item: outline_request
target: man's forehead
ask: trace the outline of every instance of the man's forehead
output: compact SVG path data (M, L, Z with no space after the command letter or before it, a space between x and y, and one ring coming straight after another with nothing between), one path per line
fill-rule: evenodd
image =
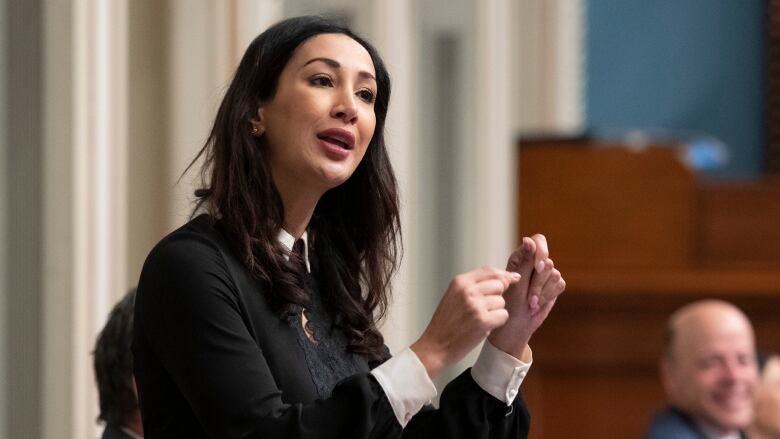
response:
M679 343L676 347L678 356L688 357L697 360L703 359L709 357L725 357L747 355L755 355L753 342L752 338L748 332L743 331L741 332L725 332L705 334L691 334L687 337L680 337Z

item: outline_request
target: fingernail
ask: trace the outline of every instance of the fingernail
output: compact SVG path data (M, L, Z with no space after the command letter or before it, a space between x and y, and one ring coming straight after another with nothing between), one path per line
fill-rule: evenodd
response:
M536 295L531 295L529 299L529 305L532 309L537 307L539 303L539 297Z
M541 261L537 262L535 267L536 271L540 273L541 272L543 271L545 266L545 261L543 260L539 260Z
M521 277L521 275L519 273L515 272L511 272L510 274L513 280L516 281L520 279Z

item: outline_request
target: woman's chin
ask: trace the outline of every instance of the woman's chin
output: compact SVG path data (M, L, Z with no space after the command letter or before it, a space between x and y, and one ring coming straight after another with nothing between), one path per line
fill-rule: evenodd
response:
M320 174L321 176L321 180L326 188L328 190L339 186L348 180L351 176L353 172L352 170L345 169L342 167L337 168L333 167L327 167L329 168L322 169Z

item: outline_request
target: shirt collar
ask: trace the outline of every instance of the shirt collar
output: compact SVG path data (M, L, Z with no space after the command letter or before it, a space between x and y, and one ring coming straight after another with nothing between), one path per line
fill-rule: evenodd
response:
M285 230L282 228L279 233L278 238L279 241L287 251L285 258L289 261L289 254L292 250L295 242L295 238ZM311 271L309 260L308 249L307 233L305 230L300 239L302 239L304 243L304 252L303 257L306 267L307 273L310 273Z
M124 427L120 427L122 431L130 437L134 439L143 439L143 436L140 436L133 431L128 428Z
M708 439L741 439L741 434L737 432L735 433L723 433L719 431L705 422L697 421L696 423L700 429Z

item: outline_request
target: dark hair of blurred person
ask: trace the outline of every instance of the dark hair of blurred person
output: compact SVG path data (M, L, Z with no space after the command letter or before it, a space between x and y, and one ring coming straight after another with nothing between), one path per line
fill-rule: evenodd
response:
M94 351L94 370L98 389L100 413L98 419L107 425L103 435L103 439L137 438L142 437L143 432L133 372L133 358L131 349L133 329L135 289L132 289L115 305L110 313L106 323L97 338Z

